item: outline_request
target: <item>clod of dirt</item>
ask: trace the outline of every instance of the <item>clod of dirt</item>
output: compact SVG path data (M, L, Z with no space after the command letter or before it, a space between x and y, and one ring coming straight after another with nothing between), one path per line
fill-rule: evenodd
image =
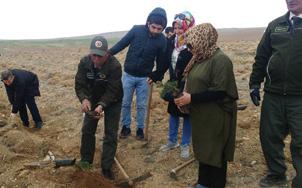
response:
M2 162L7 162L14 158L15 156L15 154L9 150L6 146L0 144L0 152L1 150L0 157L0 165L1 163ZM1 175L1 171L0 169L0 173Z
M247 120L242 120L244 121L238 122L238 126L243 129L250 129L251 127L251 122Z
M3 127L7 125L7 122L4 120L0 120L0 127Z
M10 130L12 131L7 132L2 138L1 142L8 147L11 151L22 154L35 154L39 155L44 156L43 153L47 152L49 148L48 149L48 144L44 143L46 142L40 139L37 135L31 134L25 131L14 130Z
M155 162L155 158L153 156L149 155L145 158L144 162L149 163L154 163Z

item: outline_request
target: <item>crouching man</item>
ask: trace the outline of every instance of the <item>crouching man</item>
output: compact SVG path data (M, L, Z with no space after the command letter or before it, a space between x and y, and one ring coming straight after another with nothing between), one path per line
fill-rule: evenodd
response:
M39 81L37 75L29 71L16 69L2 71L1 76L1 80L4 84L7 92L8 99L12 106L11 117L13 119L15 119L16 114L19 112L20 117L24 126L29 128L29 120L26 106L28 107L31 113L33 120L35 123L35 127L39 129L42 128L43 124L40 114L35 101L35 96L40 96L39 85Z

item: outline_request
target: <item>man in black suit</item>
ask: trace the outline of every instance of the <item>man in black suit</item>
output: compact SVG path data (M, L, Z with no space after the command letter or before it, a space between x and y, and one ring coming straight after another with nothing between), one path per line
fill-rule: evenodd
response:
M29 71L17 69L11 69L1 72L1 81L4 83L9 101L12 106L11 117L14 118L18 112L23 123L24 127L29 127L29 123L27 111L26 105L28 107L35 123L35 127L40 129L43 125L42 119L41 119L39 111L35 102L35 96L40 96L39 85L39 81L37 75Z

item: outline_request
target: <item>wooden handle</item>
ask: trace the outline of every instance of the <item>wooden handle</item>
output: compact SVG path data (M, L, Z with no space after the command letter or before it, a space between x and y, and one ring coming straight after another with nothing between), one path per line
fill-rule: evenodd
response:
M195 158L193 158L188 161L182 164L171 170L171 173L178 173L176 172L188 165L194 161L195 161Z
M124 177L128 180L129 180L129 176L127 174L124 169L119 162L115 156L114 159L114 160L118 167L121 171Z
M153 84L152 82L149 86L148 99L147 112L145 122L145 139L148 140L148 130L150 118L151 104L152 100Z

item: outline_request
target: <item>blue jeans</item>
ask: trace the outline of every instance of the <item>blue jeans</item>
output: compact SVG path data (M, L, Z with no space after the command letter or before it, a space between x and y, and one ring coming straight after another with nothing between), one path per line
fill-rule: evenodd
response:
M180 117L176 116L170 115L169 124L169 138L168 138L170 142L175 143L177 142L178 136L177 138L178 134L179 122ZM191 126L189 121L189 117L184 117L183 124L182 140L181 143L182 146L186 146L190 144L191 138Z
M122 80L123 84L123 89L124 93L122 105L122 112L121 110L122 116L122 126L127 126L125 127L130 128L131 122L131 106L134 92L136 92L136 112L137 128L139 128L143 129L144 127L144 122L146 113L148 94L148 90L149 90L148 86L147 77L135 77L130 75L125 72L124 72Z

